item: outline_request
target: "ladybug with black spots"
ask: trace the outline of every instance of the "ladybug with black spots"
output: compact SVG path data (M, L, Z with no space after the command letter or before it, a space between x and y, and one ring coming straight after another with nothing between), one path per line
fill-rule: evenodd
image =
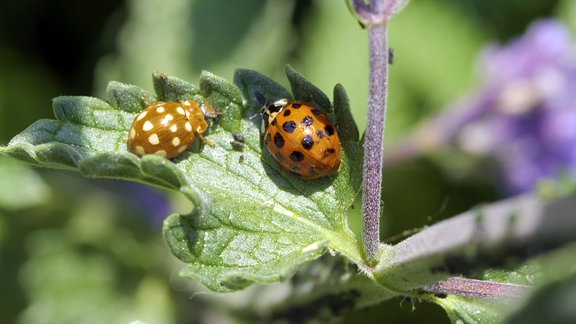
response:
M212 146L216 146L213 142L205 138L203 135L209 127L207 120L217 118L220 114L213 109L208 103L200 103L190 100L182 100L178 102L157 102L147 103L149 106L137 115L130 129L128 139L128 147L130 151L139 156L150 154L154 154L162 156L169 159L177 157L190 147L197 136L203 141Z
M277 100L266 106L261 110L262 120L262 132L264 136L264 142L275 161L286 171L303 179L313 179L327 176L336 173L339 169L341 161L341 146L336 128L326 113L319 108L311 104L298 101L291 102L287 99L283 98Z

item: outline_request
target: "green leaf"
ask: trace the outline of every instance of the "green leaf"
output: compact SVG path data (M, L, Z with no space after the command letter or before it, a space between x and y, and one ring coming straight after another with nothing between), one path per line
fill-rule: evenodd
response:
M145 108L145 100L153 101L153 97L144 90L139 87L114 81L111 81L108 85L106 92L109 105L109 109L112 107L128 112L135 113L140 111ZM84 105L78 105L74 107L80 113ZM95 98L85 98L90 100ZM79 97L70 97L73 98L81 98ZM131 123L132 119L128 122Z
M240 90L243 96L247 101L247 107L251 110L257 112L266 103L260 101L257 97L257 93L261 95L265 98L266 102L273 101L280 98L287 98L293 101L293 96L282 86L273 80L255 71L242 69L238 69L235 74L234 79L234 83Z
M112 81L107 88L107 101L85 97L59 97L53 101L56 120L40 120L18 135L5 147L0 148L0 152L39 166L80 170L84 176L127 179L181 192L195 205L190 214L176 214L167 218L164 225L164 237L174 255L188 264L182 275L198 280L213 290L225 292L243 288L254 282L275 282L290 276L301 264L317 258L330 250L339 252L356 263L361 263L361 248L356 238L347 226L347 213L359 190L359 179L349 165L356 165L358 157L352 153L361 150L356 138L344 138L344 158L341 171L335 175L315 180L301 180L283 171L262 147L258 113L262 105L254 95L258 92L267 98L292 97L289 92L277 83L254 71L240 70L235 74L234 84L208 72L201 73L200 87L163 73L154 73L153 79L156 97L135 86ZM131 124L137 113L151 100L171 101L186 99L207 101L222 114L205 135L217 144L215 148L201 143L172 161L156 156L138 157L128 151L125 141ZM338 113L346 117L350 110L342 89L338 97ZM245 147L239 149L231 144L233 131L245 136ZM337 114L336 119L349 126L354 123ZM298 79L303 85L308 81ZM354 134L353 130L344 134Z
M307 102L318 106L322 108L327 112L332 112L332 106L329 99L321 90L295 71L291 66L286 66L286 73L292 89L292 91L296 100Z
M363 158L364 154L363 145L358 145L359 137L358 127L354 121L350 108L350 101L346 92L342 85L338 84L334 88L334 109L336 124L342 145L344 158L349 162L341 167L340 173L349 177L344 181L352 183L352 187L360 190L363 177Z
M350 108L350 100L344 88L341 84L337 84L334 88L334 109L336 116L336 124L338 128L339 135L346 140L344 145L350 148L354 147L352 143L358 142L360 137L358 128L353 118Z
M170 76L164 73L156 72L153 75L153 79L154 89L159 98L165 101L191 100L202 101L203 99L200 89L193 84L178 78Z
M451 319L452 323L501 323L503 319L503 314L505 314L507 309L513 306L515 302L509 301L473 298L469 298L452 295L439 297L434 298L434 301L445 309L449 318Z
M203 94L213 106L221 108L226 114L220 118L218 125L229 131L240 130L242 126L241 119L245 117L244 108L242 105L242 96L239 89L232 83L209 72L204 71L200 78L200 86Z

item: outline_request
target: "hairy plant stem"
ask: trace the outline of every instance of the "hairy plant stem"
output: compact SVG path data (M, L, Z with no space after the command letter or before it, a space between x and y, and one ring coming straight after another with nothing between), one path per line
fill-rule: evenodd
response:
M526 294L527 291L532 288L531 286L512 284L463 278L453 277L443 281L423 287L422 289L430 293L456 295L473 298L507 299L518 298Z
M387 32L389 20L407 4L408 0L370 0L368 5L364 0L350 0L350 4L356 13L359 20L369 31L370 54L370 77L367 126L365 134L364 154L363 217L363 236L364 250L368 268L376 265L379 259L380 235L380 221L382 176L384 145L384 136L386 116L388 76L388 62L389 56Z
M367 124L365 135L364 158L363 213L364 218L363 225L364 247L369 265L377 263L380 240L379 235L381 203L382 171L383 164L384 136L385 127L388 77L388 57L387 24L369 25L370 59L370 81Z

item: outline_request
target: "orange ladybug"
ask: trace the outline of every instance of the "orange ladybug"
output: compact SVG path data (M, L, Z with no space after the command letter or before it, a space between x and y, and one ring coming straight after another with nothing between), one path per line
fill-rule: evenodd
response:
M290 103L288 99L283 98L275 101L262 109L262 132L264 136L264 142L272 156L283 169L303 179L313 179L327 176L336 173L339 169L341 161L341 146L336 128L326 113L319 108L308 103L296 101Z
M128 138L128 146L130 151L139 156L147 154L156 154L170 159L178 156L190 147L196 136L200 137L204 142L212 146L216 145L208 139L204 138L203 134L209 127L207 120L215 118L219 115L209 104L188 100L182 100L178 102L153 102L136 117L131 127Z

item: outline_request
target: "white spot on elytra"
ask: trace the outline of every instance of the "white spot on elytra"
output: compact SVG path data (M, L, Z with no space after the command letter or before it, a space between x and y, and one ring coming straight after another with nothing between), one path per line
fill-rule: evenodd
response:
M174 137L172 140L172 144L175 148L176 147L180 145L180 141L179 137Z
M185 125L185 129L189 132L193 131L192 130L192 127L190 123L191 122L186 122Z
M145 152L143 147L141 146L136 146L134 149L134 153L135 153L140 156L145 155Z
M170 128L169 127L170 131L174 133L177 132L178 128L179 127L175 124L173 124Z
M165 109L164 106L159 106L161 107L157 107L156 110L157 113L164 113Z
M143 124L142 129L144 131L148 131L152 129L153 129L153 124L149 121L147 121Z
M139 121L143 119L147 114L147 113L146 109L145 111L141 112L138 116L136 120Z
M155 133L148 137L148 142L153 145L158 145L160 143L158 135Z
M185 111L182 107L178 106L180 107L176 107L178 108L176 109L179 114L184 115L185 115Z
M177 149L178 153L181 153L187 149L187 145L185 145L181 146L178 150Z
M135 139L136 133L135 129L133 128L131 128L129 137L131 140Z
M173 115L169 114L166 114L162 120L161 119L161 124L163 125L167 125L174 119Z
M159 156L165 157L167 153L165 150L159 150L154 153L156 155L161 155Z

